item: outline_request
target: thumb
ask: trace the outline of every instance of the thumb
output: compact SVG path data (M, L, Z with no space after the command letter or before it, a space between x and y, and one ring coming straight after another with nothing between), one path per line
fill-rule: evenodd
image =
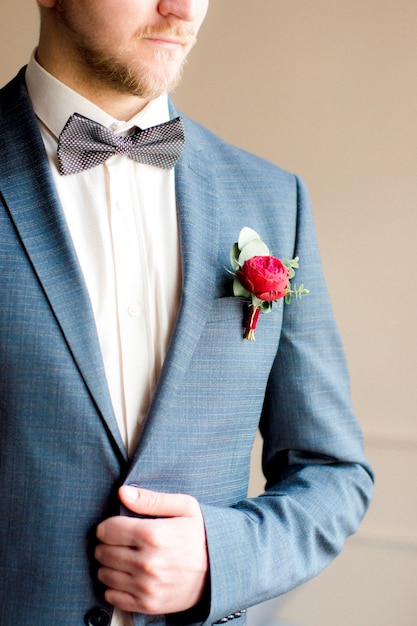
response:
M152 491L131 485L124 485L119 490L119 497L122 503L129 509L137 514L155 517L190 517L200 513L200 508L195 498L186 494L175 494Z

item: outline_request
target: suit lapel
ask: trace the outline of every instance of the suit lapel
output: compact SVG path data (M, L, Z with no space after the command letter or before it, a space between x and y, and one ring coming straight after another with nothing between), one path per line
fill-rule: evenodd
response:
M204 141L197 127L185 119L186 143L184 151L175 169L177 208L182 260L182 293L180 307L174 331L139 444L138 454L147 443L156 426L163 428L163 416L169 414L170 400L178 388L186 371L204 328L216 291L216 274L218 270L219 202L216 186L216 167L209 154L204 151ZM174 115L179 113L173 110Z
M182 274L183 284L181 306L171 346L170 360L178 361L177 365L182 364L181 369L184 373L188 364L188 360L183 353L184 348L188 357L192 357L192 352L198 341L210 310L215 293L215 279L218 268L218 203L216 185L215 167L203 150L197 150L193 148L194 143L190 127L184 155L178 166L176 174L177 205L182 257Z
M108 389L93 315L89 298L71 239L50 172L49 166L35 118L24 85L23 74L7 87L10 92L3 101L14 103L3 115L0 130L3 142L1 148L0 191L8 207L13 222L65 338L70 351L108 429L125 457L126 455L114 415Z

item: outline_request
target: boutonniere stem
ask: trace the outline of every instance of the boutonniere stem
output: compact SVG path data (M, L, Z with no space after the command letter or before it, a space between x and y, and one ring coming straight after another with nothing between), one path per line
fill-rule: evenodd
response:
M244 338L253 341L255 338L254 333L257 325L260 312L267 313L271 311L273 302L283 298L289 305L292 297L299 298L309 293L303 284L298 287L292 287L291 280L295 275L295 271L299 266L298 257L292 260L280 259L271 255L268 247L260 238L257 232L245 226L241 231L237 242L233 244L230 254L230 259L234 275L233 292L235 296L247 298L248 303L247 312L244 323Z

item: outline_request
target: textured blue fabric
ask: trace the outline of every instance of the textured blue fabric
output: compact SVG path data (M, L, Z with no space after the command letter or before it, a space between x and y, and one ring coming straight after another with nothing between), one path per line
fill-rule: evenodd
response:
M175 330L137 450L130 464L120 438L111 404L89 299L53 183L22 73L0 93L0 581L0 622L22 626L81 625L89 608L106 605L95 577L94 532L98 521L118 512L117 489L124 482L162 491L185 492L199 498L206 525L210 562L209 609L204 616L135 617L135 624L200 623L210 624L249 606L290 590L320 571L340 551L347 536L355 531L368 506L372 490L372 471L363 455L361 433L351 407L345 360L326 291L307 194L297 177L227 144L190 120L185 119L186 146L176 168L177 199L183 270L183 292ZM257 229L277 257L301 257L297 280L310 288L310 296L288 306L276 302L270 315L261 316L254 343L242 339L243 301L232 296L230 275L226 272L230 249L243 225ZM258 425L265 439L264 462L267 489L259 498L247 499L249 460ZM235 623L244 625L244 615Z

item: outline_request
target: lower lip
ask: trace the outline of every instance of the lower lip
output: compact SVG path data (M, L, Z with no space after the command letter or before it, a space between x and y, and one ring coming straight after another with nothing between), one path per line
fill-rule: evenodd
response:
M148 38L147 41L168 49L178 49L183 47L182 43L178 41L167 40L163 39L152 38Z

